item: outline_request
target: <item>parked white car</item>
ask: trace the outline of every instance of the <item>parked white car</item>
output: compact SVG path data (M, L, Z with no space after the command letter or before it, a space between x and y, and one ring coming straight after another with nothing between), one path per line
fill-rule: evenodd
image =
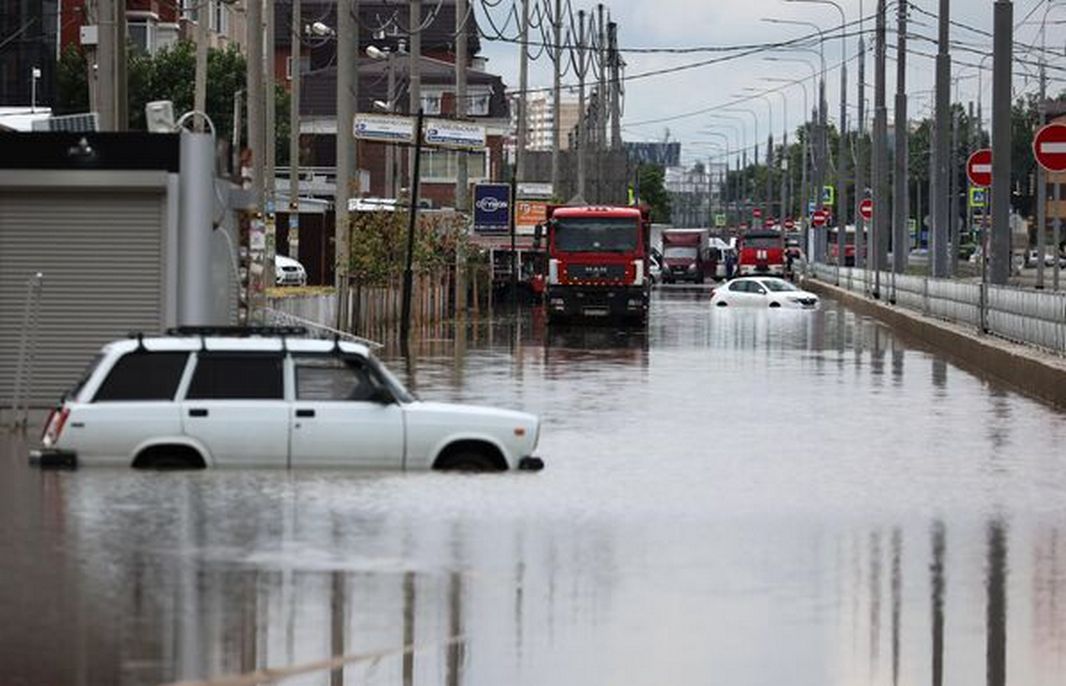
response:
M736 306L801 309L816 309L819 302L818 295L800 289L790 282L777 277L741 277L732 280L712 290L711 305L718 307Z
M279 286L306 286L307 282L307 274L305 269L301 263L296 260L283 255L275 255L275 283Z
M104 346L85 376L48 418L41 448L30 456L43 466L129 466L147 468L257 467L306 468L438 469L471 471L536 470L544 464L534 456L541 424L535 415L502 409L419 401L360 343L307 339L299 329L174 329L173 335L120 340Z

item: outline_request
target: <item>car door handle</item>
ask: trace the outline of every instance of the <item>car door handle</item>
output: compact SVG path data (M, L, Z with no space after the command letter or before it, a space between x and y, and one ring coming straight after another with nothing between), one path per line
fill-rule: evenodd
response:
M296 417L315 417L315 410L311 409L296 409Z
M189 416L194 417L208 417L208 410L201 408L197 408L195 409L189 409Z

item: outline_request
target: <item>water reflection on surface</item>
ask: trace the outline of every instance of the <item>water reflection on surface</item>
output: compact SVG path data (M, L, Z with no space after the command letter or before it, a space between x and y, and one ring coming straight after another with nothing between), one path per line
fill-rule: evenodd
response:
M540 316L484 318L416 345L409 367L391 350L384 357L425 399L491 403L542 413L544 473L479 477L325 472L225 472L147 474L108 469L44 475L26 468L9 438L0 454L0 670L6 683L148 684L311 662L341 653L371 656L344 668L292 678L291 684L649 684L717 681L733 684L1061 684L1066 670L1066 548L1059 533L1066 513L1063 415L971 375L830 302L819 312L710 311L703 297L680 295L659 298L647 333L580 328L548 332Z

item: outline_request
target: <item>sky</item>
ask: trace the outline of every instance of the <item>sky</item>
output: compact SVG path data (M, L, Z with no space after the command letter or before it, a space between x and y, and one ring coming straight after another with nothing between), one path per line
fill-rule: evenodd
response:
M681 140L685 164L720 153L721 136L704 133L709 127L735 140L743 134L747 146L754 142L753 116L745 112L732 114L733 120L707 113L661 122L656 120L727 104L746 89L780 89L785 98L775 93L736 106L755 111L760 140L765 141L771 113L775 142L787 122L790 137L803 120L804 88L775 82L770 79L806 80L810 108L816 100L808 64L765 60L766 56L807 59L817 68L820 56L815 52L774 50L675 73L626 81L622 133L625 140ZM833 125L839 121L840 73L836 68L841 61L840 14L832 5L782 0L613 0L605 5L618 26L620 48L680 48L730 46L779 42L813 34L814 27L766 23L764 18L813 22L827 33L823 49L828 72L826 82L829 117ZM991 58L984 60L983 78L979 83L977 66L984 55L991 54L991 37L957 26L951 29L951 39L968 44L976 52L953 50L953 78L960 77L951 94L962 102L976 101L981 90L987 127L991 116ZM877 0L836 0L846 15L851 35L847 38L849 127L856 123L858 19L865 16L867 126L872 122L874 91L873 19ZM909 46L906 81L911 119L929 116L934 82L936 44L915 38ZM1058 49L1049 72L1049 93L1066 91L1066 10L1066 3L1050 11L1046 36L1049 49ZM664 54L624 53L627 76L722 57L730 53ZM519 45L483 39L483 56L489 57L489 70L502 76L509 88L517 89ZM993 0L950 0L950 19L991 34L993 23ZM1035 8L1030 20L1016 29L1015 44L1039 44L1039 25L1047 0L1014 0L1014 22L1019 23ZM936 39L938 0L912 0L910 33ZM895 43L896 3L889 0L887 86L890 125L896 80ZM545 53L530 62L530 88L551 86L553 64ZM1015 95L1037 92L1037 80L1016 70L1013 87ZM515 0L502 0L491 12L497 26L502 26ZM490 31L481 2L474 0L482 30ZM595 4L573 4L574 15L581 8L595 12ZM504 33L513 36L517 33L513 22ZM539 30L531 31L531 40L540 40ZM572 73L563 84L577 83ZM530 0L532 7L545 0ZM910 51L929 54L925 58Z

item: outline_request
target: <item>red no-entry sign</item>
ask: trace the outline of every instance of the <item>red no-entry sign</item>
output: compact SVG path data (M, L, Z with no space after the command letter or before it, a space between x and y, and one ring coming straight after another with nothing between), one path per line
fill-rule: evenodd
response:
M873 218L874 204L872 199L867 198L867 199L862 200L859 206L859 210L860 214L865 221L869 221Z
M814 212L811 217L811 221L814 226L820 228L826 225L829 219L829 212L823 209L821 209Z
M795 228L795 221L791 218L786 218L783 224L784 229L790 231Z
M1040 129L1034 137L1033 144L1033 151L1037 162L1048 172L1061 172L1066 171L1066 125L1059 123L1051 123Z
M765 219L763 224L765 228L769 229L774 227L775 223L775 222L774 218L768 218L766 219Z
M759 208L754 208L752 211L752 216L756 219L760 219L762 216L762 210Z
M967 164L967 175L971 184L980 187L988 187L992 185L992 150L986 148L974 152L969 158Z

